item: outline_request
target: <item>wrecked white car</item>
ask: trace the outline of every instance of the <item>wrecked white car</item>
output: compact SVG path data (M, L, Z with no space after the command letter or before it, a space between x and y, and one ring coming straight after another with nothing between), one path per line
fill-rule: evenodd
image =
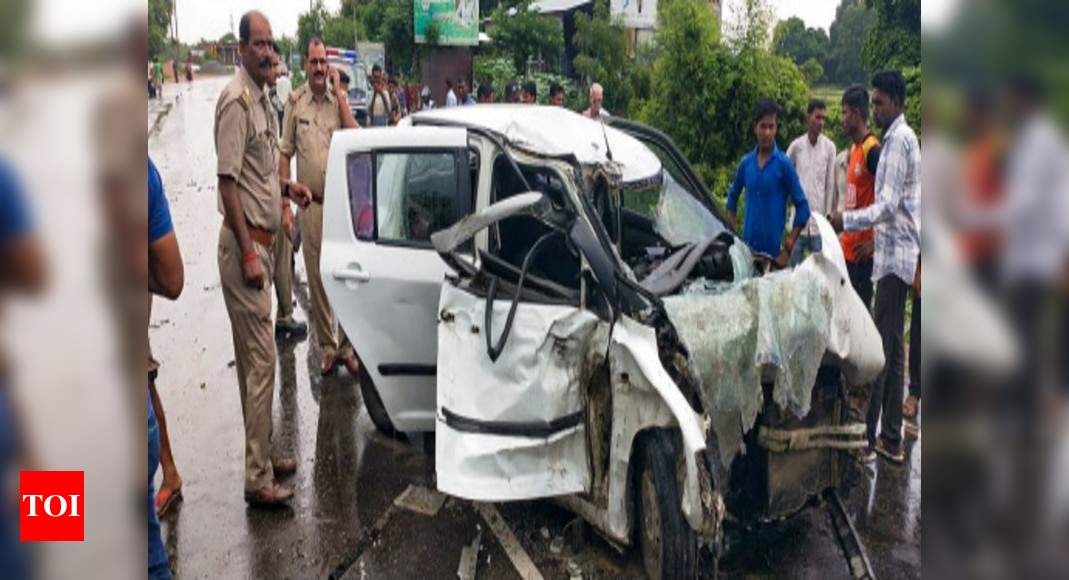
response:
M651 578L694 577L703 546L716 555L725 516L747 519L785 516L802 508L811 497L838 484L845 450L864 445L863 424L847 424L842 381L870 381L884 365L875 326L851 285L831 226L818 216L826 250L790 270L770 272L771 258L756 255L729 229L701 181L667 138L650 128L616 119L607 127L560 108L498 105L452 108L413 115L396 129L337 131L330 150L321 266L328 297L364 364L360 384L370 416L380 431L435 431L437 488L451 495L485 502L555 497L619 546L639 545Z

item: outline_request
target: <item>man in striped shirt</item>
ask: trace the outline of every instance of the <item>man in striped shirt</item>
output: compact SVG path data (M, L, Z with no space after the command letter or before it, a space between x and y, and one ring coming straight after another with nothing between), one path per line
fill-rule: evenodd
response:
M904 382L904 365L903 330L906 300L911 286L916 284L920 269L920 147L916 135L904 118L905 83L899 71L881 71L874 76L872 102L877 121L884 130L883 144L875 179L876 201L868 207L831 215L831 221L838 231L857 231L872 227L875 233L872 279L876 284L875 321L881 335L885 357L885 367L874 383L867 413L869 447L863 458L871 462L877 453L896 463L904 461L902 445L902 413ZM876 429L883 414L881 434L877 437Z

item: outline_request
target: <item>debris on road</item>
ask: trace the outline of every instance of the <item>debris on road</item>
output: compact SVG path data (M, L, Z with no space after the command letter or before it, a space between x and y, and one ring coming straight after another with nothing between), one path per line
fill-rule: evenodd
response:
M474 505L501 545L518 573L523 580L542 580L543 576L518 541L516 537L493 504L477 502Z
M482 535L482 530L479 529L472 543L462 549L457 575L460 580L475 580Z
M436 515L444 503L446 499L445 495L441 493L423 486L413 485L409 485L407 489L393 501L395 506L432 517Z

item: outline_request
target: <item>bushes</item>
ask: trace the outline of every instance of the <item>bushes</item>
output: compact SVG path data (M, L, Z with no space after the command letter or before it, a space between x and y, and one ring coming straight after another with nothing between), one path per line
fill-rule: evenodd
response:
M723 197L740 157L755 146L752 118L752 109L759 98L772 98L782 107L778 142L785 148L788 140L804 132L805 109L810 91L794 62L759 48L744 48L737 54L720 42L715 18L703 0L671 0L660 3L657 39L661 52L653 67L649 100L641 109L640 120L666 132L689 159L717 197Z

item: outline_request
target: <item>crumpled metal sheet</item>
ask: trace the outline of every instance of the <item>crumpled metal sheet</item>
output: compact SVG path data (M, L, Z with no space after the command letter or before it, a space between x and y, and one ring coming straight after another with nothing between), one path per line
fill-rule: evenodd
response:
M764 403L762 379L774 380L773 397L776 404L801 418L809 412L812 389L822 361L839 365L850 384L863 384L873 380L885 365L881 340L870 313L850 284L843 254L832 226L822 216L814 215L824 245L823 253L811 255L794 269L753 278L752 257L744 244L735 243L730 250L736 274L734 283L694 280L679 295L663 298L664 306L690 356L691 371L697 374L702 399L718 437L722 462L728 467L741 447L743 435L751 429Z
M483 422L548 422L584 410L583 371L594 367L605 355L608 345L608 325L589 312L568 306L521 303L503 351L495 363L488 358L485 333L490 332L495 343L502 332L511 302L497 299L493 304L493 329L484 328L485 300L447 282L442 288L439 310L442 318L438 325L436 463L438 489L455 496L482 501L515 500L582 492L590 489L589 459L583 423L545 438L459 431L446 424L442 409Z
M690 355L692 368L697 373L705 400L711 403L713 424L720 441L722 458L727 466L738 450L743 434L752 427L763 404L761 382L763 370L768 366L775 371L774 400L800 417L808 413L810 392L825 349L831 306L821 281L808 267L734 283L699 287L693 285L682 295L663 298L665 307Z

